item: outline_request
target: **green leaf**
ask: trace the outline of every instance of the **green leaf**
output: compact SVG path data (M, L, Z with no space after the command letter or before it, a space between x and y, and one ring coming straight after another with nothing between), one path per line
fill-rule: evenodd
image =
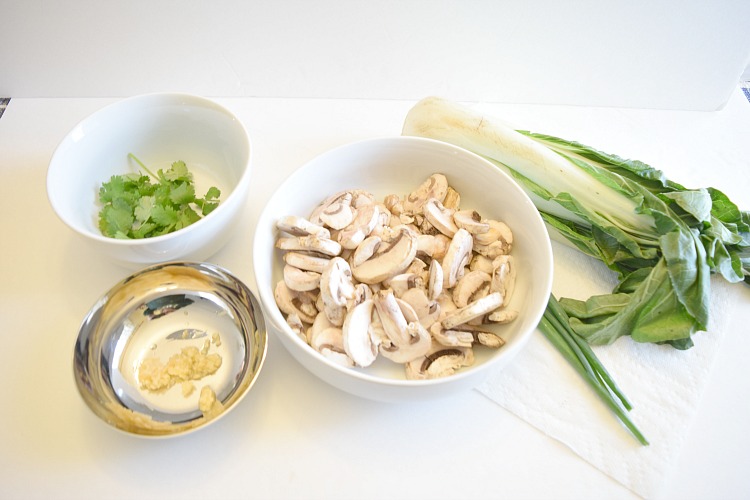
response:
M155 201L153 196L143 196L138 202L134 209L134 214L135 220L142 223L147 221L151 216L152 211L155 205Z
M180 205L192 203L195 199L195 190L191 183L181 182L171 185L173 186L169 193L169 200L176 205Z

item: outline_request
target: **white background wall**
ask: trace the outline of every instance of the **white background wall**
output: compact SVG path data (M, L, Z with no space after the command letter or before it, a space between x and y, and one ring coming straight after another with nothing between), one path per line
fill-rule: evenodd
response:
M750 3L746 0L581 1L529 0L276 0L220 0L216 1L142 0L116 1L86 0L0 0L0 97L123 96L152 91L181 90L212 96L314 97L418 99L432 93L462 100L711 110L723 106L750 61Z

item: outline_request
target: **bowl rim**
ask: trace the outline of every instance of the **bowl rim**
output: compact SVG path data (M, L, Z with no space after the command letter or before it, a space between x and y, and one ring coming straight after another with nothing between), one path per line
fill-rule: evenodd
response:
M212 99L195 94L183 92L153 92L126 97L105 105L79 120L65 135L57 144L48 164L46 176L46 188L47 200L57 217L67 226L78 234L95 241L122 247L135 247L166 242L197 230L206 225L206 220L213 220L228 210L227 205L235 204L233 200L245 197L252 172L253 145L247 129L241 120L227 108ZM99 116L138 101L153 100L157 99L169 99L177 101L184 105L189 105L195 103L202 103L224 114L238 125L244 140L244 148L247 152L247 158L241 175L229 195L211 212L197 221L176 231L163 235L137 239L121 239L106 236L96 231L85 231L60 209L58 197L54 195L55 191L52 182L53 173L63 147L71 138L75 130L87 122Z
M304 162L291 173L282 183L277 186L256 222L272 221L270 202L284 186L292 183L313 165L329 156L338 154L347 149L383 144L400 143L428 144L432 147L441 148L445 154L461 154L487 167L506 182L522 196L532 218L544 236L545 264L549 272L545 274L544 292L548 297L552 291L554 263L550 236L543 219L528 195L511 176L478 154L456 145L435 139L415 136L396 135L362 139L342 144L316 155ZM426 387L460 382L494 368L497 357L462 369L448 377L415 380L390 378L364 372L365 368L343 366L328 359L316 351L288 328L284 320L280 326L274 317L277 313L281 314L270 292L258 280L258 275L254 272L261 305L265 310L266 325L283 336L280 340L286 346L288 340L296 345L300 353L321 363L327 368L365 383L400 388ZM502 359L510 360L527 344L537 327L533 326L522 332L511 346L503 345ZM255 250L263 245L256 223L253 246L253 266L265 265L257 261L259 253ZM529 314L536 318L535 325L541 320L546 306L546 302L537 304Z

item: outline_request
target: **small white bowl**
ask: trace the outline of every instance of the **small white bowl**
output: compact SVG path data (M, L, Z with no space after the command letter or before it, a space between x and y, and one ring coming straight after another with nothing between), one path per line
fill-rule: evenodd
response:
M257 223L253 251L254 272L267 323L292 355L312 373L337 388L362 397L383 401L403 402L441 397L476 386L485 378L489 370L504 366L512 360L533 333L545 310L551 289L553 272L551 244L544 223L530 199L510 177L481 157L458 147L434 140L412 137L392 137L367 140L342 146L316 157L293 173L272 195ZM461 195L461 208L477 210L483 217L505 221L514 233L513 255L516 263L517 279L515 291L508 307L520 311L517 320L496 329L506 342L499 350L477 348L475 364L448 377L429 380L406 380L403 366L386 360L379 361L367 368L347 368L330 361L311 348L292 331L274 300L274 287L282 278L283 261L281 253L274 246L279 233L275 226L276 220L285 215L307 215L326 197L342 190L361 189L369 191L381 200L388 194L407 195L433 173L442 173Z
M251 173L251 145L247 132L240 120L229 111L211 100L187 94L164 93L142 95L121 100L94 113L77 124L60 143L51 159L47 175L47 192L51 206L62 221L96 248L97 252L126 267L136 268L149 264L173 260L205 260L221 248L229 238L233 226L240 216L247 197ZM101 207L98 201L99 188L114 175L138 171L128 156L129 152L133 154L154 172L159 169L167 169L173 161L183 160L194 175L197 196L202 196L211 185L221 189L220 206L196 223L169 234L150 238L128 240L105 237L98 228L98 214Z

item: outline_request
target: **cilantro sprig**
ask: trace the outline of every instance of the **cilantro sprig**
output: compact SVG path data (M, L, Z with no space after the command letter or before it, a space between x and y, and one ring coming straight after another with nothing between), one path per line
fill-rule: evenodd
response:
M99 215L98 226L103 235L114 238L127 239L138 239L158 236L170 233L185 227L199 220L215 209L220 203L220 189L211 186L203 197L196 197L192 174L188 169L184 161L179 160L172 163L168 170L159 169L155 174L144 165L136 156L131 153L127 156L135 161L144 172L130 173L112 176L109 181L103 183L99 191L99 200L102 205Z

